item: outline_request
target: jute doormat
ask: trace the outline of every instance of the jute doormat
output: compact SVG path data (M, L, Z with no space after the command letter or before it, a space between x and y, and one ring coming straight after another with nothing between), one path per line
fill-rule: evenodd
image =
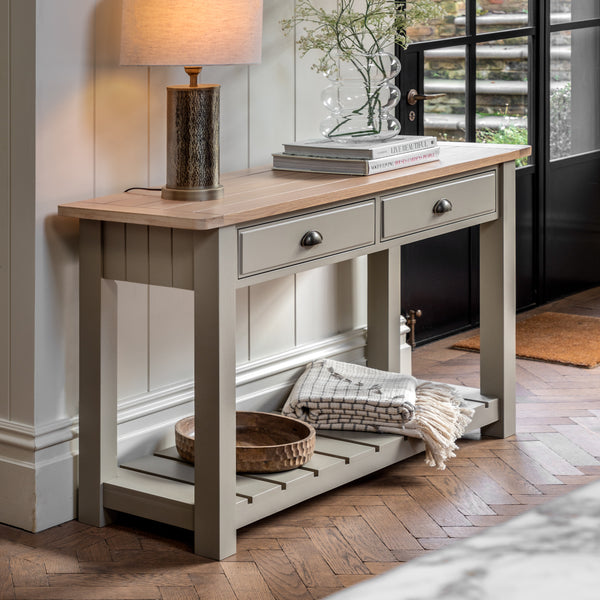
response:
M600 318L550 312L545 312L516 322L516 357L590 368L600 365ZM480 348L479 334L456 343L451 347L457 349L478 352Z

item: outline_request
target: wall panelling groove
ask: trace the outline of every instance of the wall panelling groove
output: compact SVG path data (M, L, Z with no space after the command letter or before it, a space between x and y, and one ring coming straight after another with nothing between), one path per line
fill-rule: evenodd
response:
M10 0L0 0L0 419L9 419L10 359L10 197L10 68Z

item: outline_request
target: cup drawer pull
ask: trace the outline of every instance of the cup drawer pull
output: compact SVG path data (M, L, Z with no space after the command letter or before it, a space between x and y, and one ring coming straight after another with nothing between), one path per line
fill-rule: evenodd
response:
M433 207L433 213L437 215L441 215L450 212L453 208L452 204L447 198L442 198L435 203Z
M323 238L322 234L318 231L310 231L305 233L300 242L301 247L309 248L317 245L323 243Z

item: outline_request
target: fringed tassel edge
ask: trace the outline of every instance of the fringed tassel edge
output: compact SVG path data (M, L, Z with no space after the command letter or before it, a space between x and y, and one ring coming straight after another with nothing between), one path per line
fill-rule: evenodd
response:
M426 452L425 461L428 466L434 466L443 471L446 466L446 461L456 456L454 451L459 448L454 441L463 435L473 416L474 410L465 406L461 398L448 386L427 382L418 386L416 390L416 397L415 424L426 446Z

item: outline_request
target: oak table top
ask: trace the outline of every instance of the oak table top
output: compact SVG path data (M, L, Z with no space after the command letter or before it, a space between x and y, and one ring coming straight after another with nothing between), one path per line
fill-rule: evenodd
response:
M224 197L218 200L198 202L162 200L158 191L141 191L122 193L59 205L59 215L85 219L193 230L210 230L332 203L381 193L394 189L455 175L528 156L531 152L530 146L440 142L440 160L368 176L345 176L306 172L278 171L266 166L223 174L221 179L225 189Z

